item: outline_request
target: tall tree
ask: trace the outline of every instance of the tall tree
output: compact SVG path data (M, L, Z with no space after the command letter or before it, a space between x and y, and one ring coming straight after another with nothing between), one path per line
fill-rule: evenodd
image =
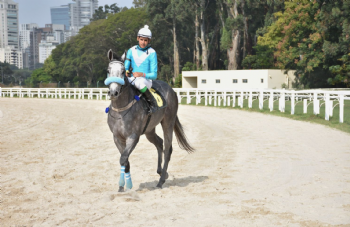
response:
M103 7L101 6L97 9L93 15L93 17L89 20L92 21L96 21L102 19L106 19L109 13L110 14L114 14L120 12L122 9L116 5L118 4L116 3L115 3L111 5L110 6L106 4L103 10Z
M341 66L345 57L350 51L350 25L349 21L350 9L350 3L341 0L327 1L315 1L302 0L295 2L285 2L285 12L276 13L278 20L269 27L267 32L264 36L259 38L259 44L272 47L276 49L274 54L276 59L276 67L283 69L292 69L297 70L298 79L300 83L308 87L328 87L332 85L339 86L346 86L345 79L339 81L336 77L337 73L332 74L332 66Z

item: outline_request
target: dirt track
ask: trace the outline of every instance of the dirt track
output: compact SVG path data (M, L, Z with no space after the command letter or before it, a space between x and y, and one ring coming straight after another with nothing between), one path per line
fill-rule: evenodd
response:
M234 110L188 106L180 106L179 118L191 143L198 151L190 155L178 147L175 140L173 145L174 151L169 167L169 178L162 190L155 189L159 177L156 172L157 154L155 147L143 137L130 158L134 188L128 193L118 193L119 167L119 155L106 122L104 108L109 105L106 101L30 99L0 98L0 129L1 203L0 219L1 226L196 226L309 226L350 225L350 135L324 126L256 113ZM162 137L161 128L157 128L158 134Z

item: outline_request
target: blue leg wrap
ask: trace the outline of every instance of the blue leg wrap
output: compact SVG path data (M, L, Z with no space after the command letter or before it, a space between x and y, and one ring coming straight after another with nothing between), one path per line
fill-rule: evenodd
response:
M125 183L124 174L125 176L125 166L121 166L121 172L120 176L119 185L120 187L124 187Z
M130 173L131 172L125 174L126 182L126 189L131 189L133 187Z

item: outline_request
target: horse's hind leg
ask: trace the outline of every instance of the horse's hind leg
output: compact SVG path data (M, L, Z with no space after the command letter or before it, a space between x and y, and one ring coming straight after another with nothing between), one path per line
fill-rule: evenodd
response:
M160 176L162 172L161 164L162 164L163 143L163 141L156 133L154 128L151 132L145 134L147 139L153 144L156 146L158 153L158 163L157 172Z
M167 119L164 119L162 122L162 126L164 134L164 164L159 182L157 185L158 188L162 188L162 186L165 182L165 181L168 177L167 169L169 164L172 152L172 147L173 131L175 122L176 121L168 119L171 117L167 117Z

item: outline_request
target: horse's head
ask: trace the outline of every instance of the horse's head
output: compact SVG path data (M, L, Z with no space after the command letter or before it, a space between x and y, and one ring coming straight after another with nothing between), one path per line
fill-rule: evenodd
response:
M110 61L108 68L108 73L107 78L105 81L105 85L109 86L109 90L108 94L112 100L113 99L114 99L120 94L122 86L124 85L125 69L124 63L126 55L125 53L120 57L119 57L110 50L109 50L107 54Z

